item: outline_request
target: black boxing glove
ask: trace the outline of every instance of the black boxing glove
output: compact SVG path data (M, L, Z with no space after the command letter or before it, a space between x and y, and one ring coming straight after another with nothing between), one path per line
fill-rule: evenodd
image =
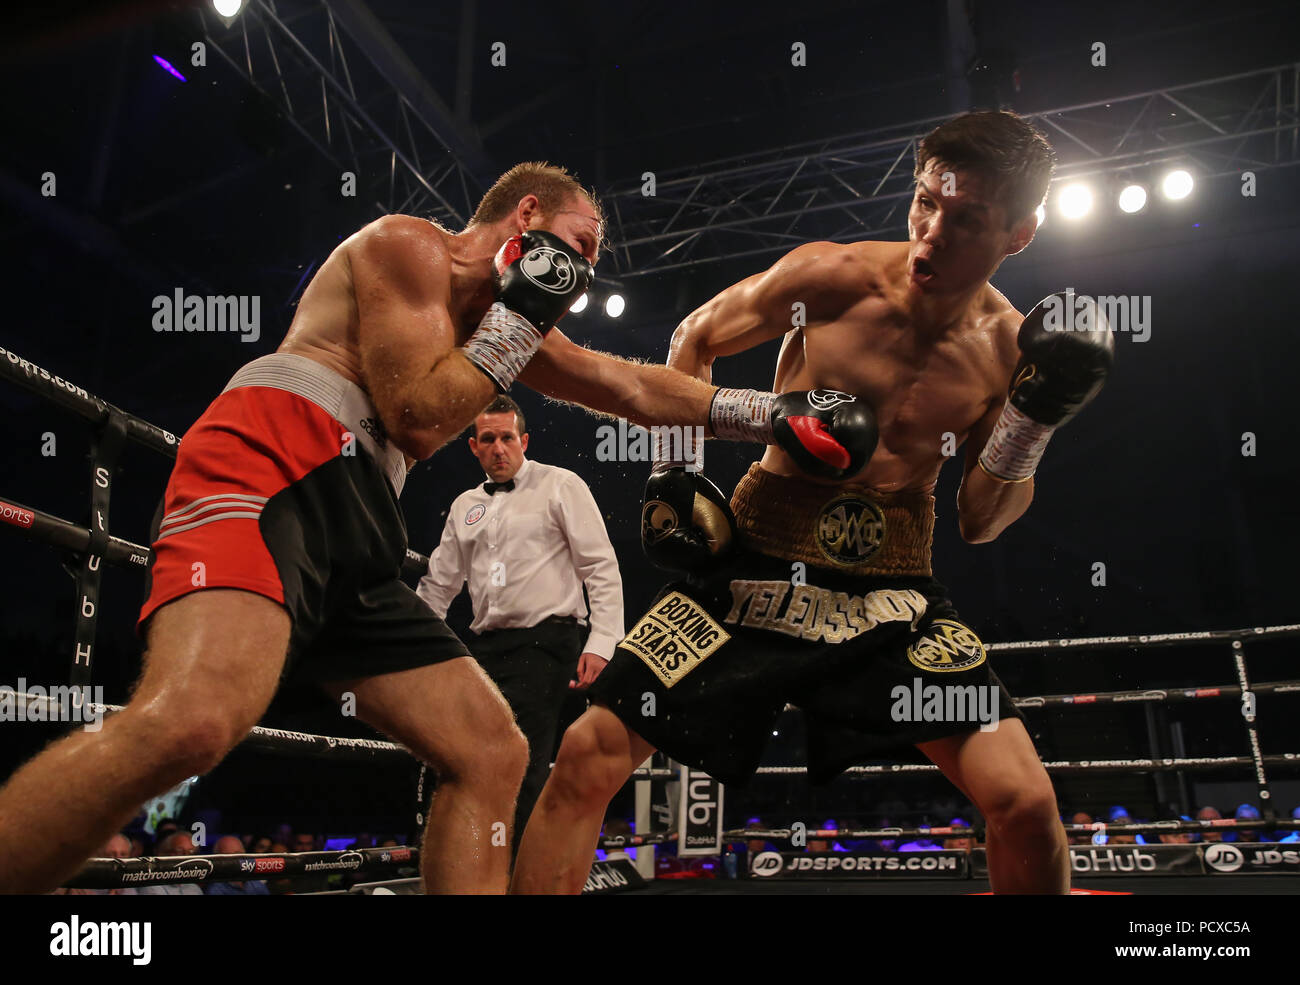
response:
M1048 296L1029 313L1019 329L1018 342L1022 355L1011 377L1008 400L978 461L985 472L1002 481L1024 481L1032 476L1055 429L1072 419L1101 390L1114 360L1114 338L1107 320L1094 299L1067 291Z
M874 412L866 402L852 395L832 390L813 390L780 394L773 403L772 418L775 443L787 453L801 469L810 475L831 478L847 478L857 475L865 466L878 443L878 427Z
M755 441L777 445L807 474L821 478L844 479L857 475L866 466L878 442L878 427L873 409L863 399L838 391L821 389L777 394L747 390L719 389L714 396L710 412L710 424L716 438Z
M544 230L530 230L506 240L491 264L496 300L463 348L463 353L503 391L508 388L541 345L545 335L589 287L593 278L592 266L558 237Z
M658 567L680 572L695 572L705 569L726 557L731 551L736 539L736 522L727 500L718 487L698 472L679 466L658 465L652 472L645 486L642 510L642 545L647 558Z
M594 276L591 264L556 235L545 230L529 230L506 241L493 259L493 276L496 298L510 310L524 317L539 333L546 334L590 286Z

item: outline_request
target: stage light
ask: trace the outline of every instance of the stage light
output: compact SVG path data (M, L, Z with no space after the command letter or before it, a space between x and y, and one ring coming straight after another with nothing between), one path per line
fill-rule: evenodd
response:
M1085 184L1073 184L1065 187L1058 195L1058 207L1061 213L1065 218L1072 219L1082 218L1092 210L1093 196L1091 190Z
M1123 212L1131 214L1139 212L1145 207L1147 200L1147 191L1143 186L1135 184L1129 184L1121 191L1118 201L1119 207Z
M587 308L589 301L589 295L584 293L570 307L569 312L573 314L579 314Z
M212 0L213 7L218 14L225 18L232 18L237 15L242 8L243 4L243 0Z
M605 305L605 314L611 318L619 318L625 309L625 302L623 297L619 294L615 293L610 295L607 299Z
M1161 187L1165 196L1172 200L1180 200L1187 197L1191 193L1194 183L1192 177L1187 171L1181 169L1166 173Z

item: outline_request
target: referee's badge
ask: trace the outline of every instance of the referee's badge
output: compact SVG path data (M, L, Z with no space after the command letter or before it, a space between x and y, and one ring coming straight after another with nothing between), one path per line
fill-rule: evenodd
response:
M477 504L470 509L467 513L464 521L466 525L472 525L479 521L486 513L486 506L482 504Z

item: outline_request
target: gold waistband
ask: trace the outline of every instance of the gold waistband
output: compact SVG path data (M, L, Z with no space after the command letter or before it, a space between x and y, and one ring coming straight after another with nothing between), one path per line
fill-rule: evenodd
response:
M827 486L768 472L755 463L736 486L731 505L747 545L762 553L856 575L903 576L930 576L935 497L923 492L882 493L860 485Z

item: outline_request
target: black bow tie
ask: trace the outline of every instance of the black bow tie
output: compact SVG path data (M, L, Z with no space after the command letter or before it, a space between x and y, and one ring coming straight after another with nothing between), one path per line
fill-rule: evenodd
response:
M490 495L492 495L499 491L510 492L515 488L515 481L512 479L501 483L497 483L490 481L485 482L483 485L484 490Z

